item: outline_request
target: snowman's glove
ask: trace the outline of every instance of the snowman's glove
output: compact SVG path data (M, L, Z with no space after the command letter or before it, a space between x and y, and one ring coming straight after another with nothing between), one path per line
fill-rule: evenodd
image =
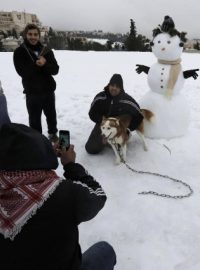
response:
M188 70L183 72L183 75L185 79L192 77L195 79L197 79L198 75L199 74L195 71L199 71L199 69L194 69L192 70Z
M136 64L137 68L136 67L136 72L139 74L143 72L147 74L148 74L150 68L147 66L142 65L138 64Z

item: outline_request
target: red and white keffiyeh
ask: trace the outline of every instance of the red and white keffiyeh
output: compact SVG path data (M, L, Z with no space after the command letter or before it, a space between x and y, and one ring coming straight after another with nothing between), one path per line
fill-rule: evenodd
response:
M19 233L23 225L30 219L33 214L35 214L37 209L42 206L44 202L55 189L62 180L54 171L48 170L35 170L31 171L0 171L0 231L4 236L6 238L10 238L12 241L18 232Z

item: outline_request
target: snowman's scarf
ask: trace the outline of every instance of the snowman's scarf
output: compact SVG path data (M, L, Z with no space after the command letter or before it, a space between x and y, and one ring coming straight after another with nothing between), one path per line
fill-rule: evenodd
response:
M181 63L180 65L181 60L179 57L179 59L172 61L163 60L159 60L157 61L161 64L167 65L171 65L169 76L169 81L168 79L167 86L166 95L171 98L173 90L177 80L180 72L181 70Z

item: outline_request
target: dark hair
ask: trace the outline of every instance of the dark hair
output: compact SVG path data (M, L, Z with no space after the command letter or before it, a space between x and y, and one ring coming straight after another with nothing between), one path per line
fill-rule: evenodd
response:
M24 39L25 39L28 32L30 30L36 29L38 31L39 37L41 35L40 30L38 26L34 24L27 24L23 32L23 35Z

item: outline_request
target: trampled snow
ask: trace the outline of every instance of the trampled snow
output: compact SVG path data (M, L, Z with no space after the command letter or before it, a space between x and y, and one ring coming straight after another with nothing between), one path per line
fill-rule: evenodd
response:
M139 75L135 71L135 65L140 64L151 66L156 60L152 53L122 52L92 52L54 51L60 67L60 72L55 78L57 82L56 99L59 129L69 129L71 133L71 143L75 145L75 150L77 154L77 161L84 165L87 170L101 183L108 197L105 207L93 220L80 225L80 241L83 251L97 241L105 240L111 243L116 250L118 262L115 270L200 270L199 252L200 248L200 145L200 79L195 80L191 78L185 81L184 87L181 92L187 101L191 112L189 129L185 136L167 140L163 139L157 140L146 139L149 148L148 153L144 151L139 137L134 132L128 147L127 163L135 169L159 173L180 179L191 185L195 193L191 197L181 200L169 199L148 195L137 195L141 191L152 190L162 193L177 195L185 194L189 191L185 187L162 178L134 173L126 168L123 164L116 166L114 154L110 148L106 149L101 154L93 156L86 153L84 145L94 125L88 116L89 107L95 95L102 90L114 73L120 73L124 80L125 90L138 101L149 89L147 82L147 77L144 73ZM15 71L12 59L12 53L0 53L0 77L7 99L10 116L13 122L28 124L28 118L23 91L20 78ZM184 70L200 67L200 54L182 53L182 66ZM46 122L43 116L44 135L47 133ZM62 167L58 166L58 174L63 175Z

